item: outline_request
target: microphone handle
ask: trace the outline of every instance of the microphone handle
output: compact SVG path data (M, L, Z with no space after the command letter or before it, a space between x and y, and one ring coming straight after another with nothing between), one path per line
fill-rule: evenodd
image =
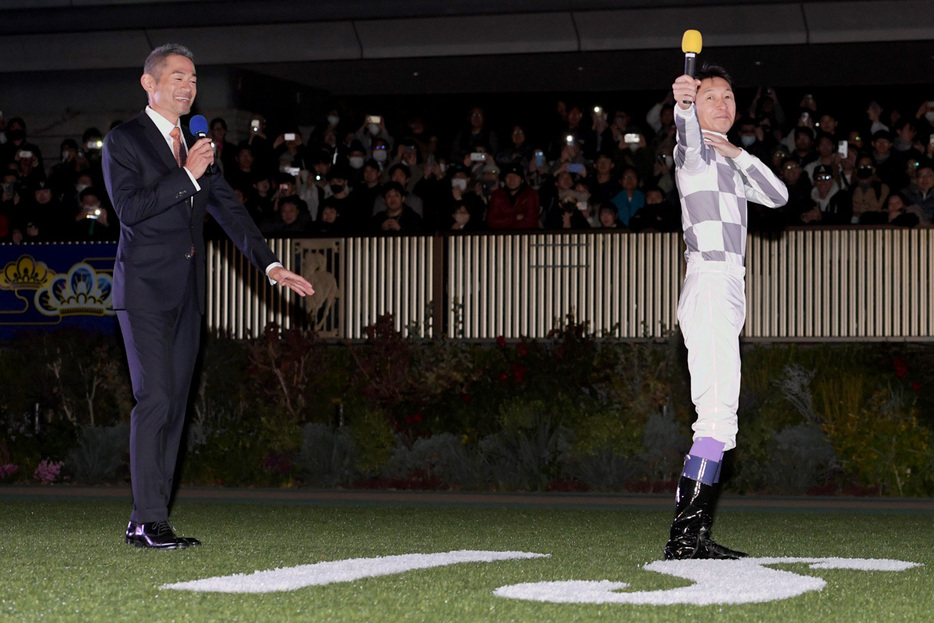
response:
M696 61L696 56L694 52L689 52L685 54L684 74L689 76L694 77L695 73Z
M207 168L207 172L210 174L214 174L215 170L215 163L212 162ZM195 135L197 139L207 138L207 134L203 132L199 132Z
M695 73L696 61L696 54L693 52L685 52L684 74L689 76L694 77ZM687 101L681 102L686 105L689 105L693 102Z

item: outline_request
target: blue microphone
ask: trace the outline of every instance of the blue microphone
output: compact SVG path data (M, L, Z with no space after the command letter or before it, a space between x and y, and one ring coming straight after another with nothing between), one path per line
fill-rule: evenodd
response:
M199 139L207 137L208 127L208 123L206 119L203 115L194 115L189 122L189 127L190 133ZM212 163L208 168L208 173L213 174L215 165Z
M190 119L189 126L190 133L199 138L204 138L207 136L208 128L208 124L206 118L202 115L195 115Z

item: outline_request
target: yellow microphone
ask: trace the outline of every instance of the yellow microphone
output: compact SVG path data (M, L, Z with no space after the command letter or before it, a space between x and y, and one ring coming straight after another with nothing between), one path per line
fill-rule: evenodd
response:
M684 32L682 39L682 50L685 56L684 74L694 77L695 69L696 54L700 54L702 47L702 36L700 32L696 30L690 29Z

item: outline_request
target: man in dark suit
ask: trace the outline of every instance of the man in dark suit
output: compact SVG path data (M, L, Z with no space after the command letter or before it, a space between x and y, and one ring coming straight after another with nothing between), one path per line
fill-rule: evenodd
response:
M148 107L136 118L110 131L103 144L103 170L106 187L121 223L113 283L113 302L123 335L136 403L131 416L130 451L133 508L126 534L126 542L143 548L178 549L201 544L197 539L177 537L168 520L176 463L187 407L189 391L199 345L205 297L205 245L202 226L208 211L248 259L271 280L304 296L314 293L310 283L281 265L215 165L209 138L196 139L180 128L179 118L189 113L197 91L195 68L188 48L170 43L154 50L146 60L140 83L148 95Z

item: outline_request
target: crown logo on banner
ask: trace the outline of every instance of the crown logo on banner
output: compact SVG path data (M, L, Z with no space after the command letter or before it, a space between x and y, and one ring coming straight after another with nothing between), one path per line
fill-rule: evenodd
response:
M0 273L0 289L8 290L32 289L37 290L49 284L56 275L54 271L49 270L48 266L42 262L37 262L31 255L24 255L5 265Z
M112 307L112 292L113 286L112 277L107 274L99 274L87 263L77 263L65 274L56 274L47 287L37 290L35 297L35 304L38 311L45 316L57 316L92 315L101 316L114 314Z

